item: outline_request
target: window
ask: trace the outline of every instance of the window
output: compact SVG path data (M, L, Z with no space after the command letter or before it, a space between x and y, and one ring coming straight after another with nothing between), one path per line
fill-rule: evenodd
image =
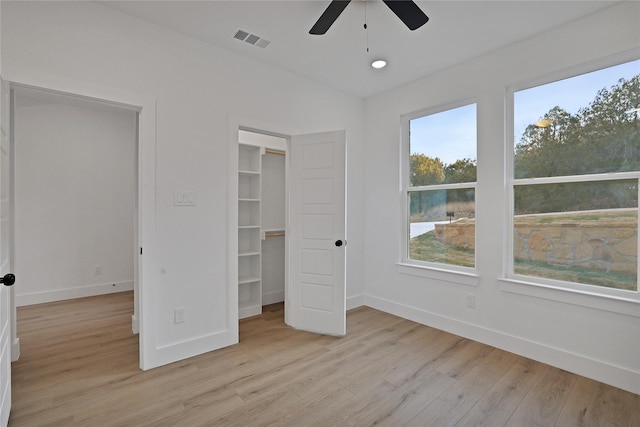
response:
M404 145L403 191L406 226L403 262L427 266L434 263L451 266L475 268L475 209L476 165L476 103L465 105L458 105L426 115L414 115L403 119Z
M637 290L638 242L638 202L640 171L640 60L515 92L514 97L514 137L512 190L513 228L512 272L514 276L536 277L534 281L567 287L598 287L604 294Z

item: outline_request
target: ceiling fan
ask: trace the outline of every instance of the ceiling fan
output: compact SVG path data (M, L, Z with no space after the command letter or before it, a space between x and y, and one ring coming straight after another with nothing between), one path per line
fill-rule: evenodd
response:
M423 11L411 0L382 0L404 24L412 31L424 25L429 19ZM320 35L325 34L347 6L351 0L333 0L308 33L315 35Z

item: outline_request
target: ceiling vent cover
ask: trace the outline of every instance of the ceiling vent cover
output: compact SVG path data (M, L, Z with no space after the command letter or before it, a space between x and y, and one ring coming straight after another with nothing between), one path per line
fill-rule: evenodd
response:
M252 34L240 29L234 34L233 38L240 40L252 45L262 48L266 48L271 42L268 40L254 34Z
M239 40L244 41L249 34L249 33L242 30L238 30L233 37Z

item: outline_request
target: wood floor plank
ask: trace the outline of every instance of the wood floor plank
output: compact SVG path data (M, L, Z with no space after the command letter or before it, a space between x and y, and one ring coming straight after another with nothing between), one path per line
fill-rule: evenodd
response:
M448 390L458 381L435 370L427 374L404 384L396 389L399 395L395 400L396 404L386 411L377 411L375 424L383 426L403 426L408 424L421 413L424 409Z
M456 427L462 427L501 426L505 424L522 401L531 388L535 385L543 371L544 365L525 358L519 357L517 362L510 366L499 380L495 382L470 410L466 413L456 425Z
M455 425L485 394L492 384L500 379L504 374L506 369L517 361L518 356L496 349L492 349L489 355L481 360L477 365L464 376L458 377L458 381L429 405L406 425L411 426L426 426Z
M482 344L362 306L348 312L346 337L333 337L297 331L283 324L284 307L281 303L264 307L262 315L240 320L240 344L144 372L138 368L138 338L131 333L132 292L18 308L18 331L22 352L20 360L12 364L13 405L9 423L10 427L77 426L89 427L122 426L148 427L249 426L423 426L606 426L637 427L640 423L640 396Z
M340 412L344 404L353 398L354 394L337 384L333 383L320 388L316 388L315 392L307 393L305 397L299 399L299 404L283 417L272 424L273 427L298 426L303 426L311 425L321 419L324 415L336 413Z
M629 422L639 425L638 414L633 408L640 408L640 396L611 387L583 377L578 377L557 421L556 425L591 426L619 426Z
M433 341L429 342L423 342L412 347L412 351L408 352L403 358L402 363L392 367L385 374L385 380L395 385L399 386L406 382L427 374L434 370L447 360L453 355L462 350L467 343L463 338L450 334L443 333L434 337Z
M510 426L517 427L525 425L546 426L554 426L570 393L577 378L577 376L556 368L546 366L544 375L541 375L539 381L530 391L522 402L514 412L505 425Z

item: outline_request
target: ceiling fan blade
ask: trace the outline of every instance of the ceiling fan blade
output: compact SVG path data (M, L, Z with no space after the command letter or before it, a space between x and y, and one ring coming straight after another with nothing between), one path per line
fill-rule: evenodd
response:
M308 33L315 35L321 35L326 33L327 31L335 21L350 2L350 0L333 0Z
M428 22L429 19L423 11L411 0L382 0L408 28L413 31Z

